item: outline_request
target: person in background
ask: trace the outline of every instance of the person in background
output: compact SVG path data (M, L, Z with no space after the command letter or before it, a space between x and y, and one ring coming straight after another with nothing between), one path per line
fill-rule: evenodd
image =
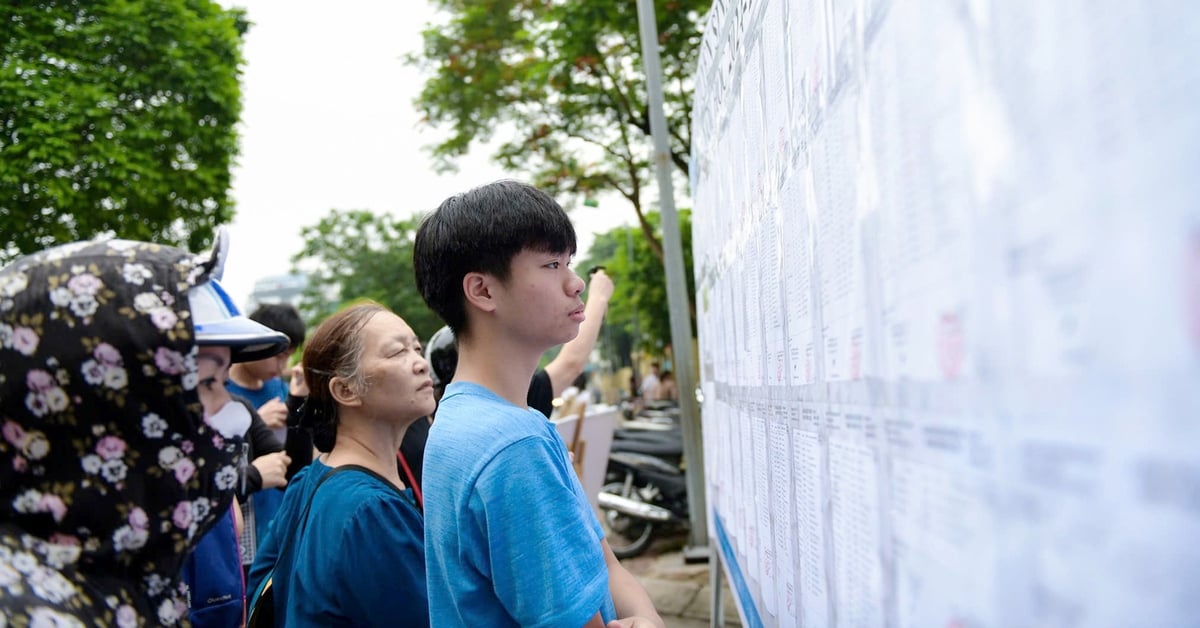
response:
M288 385L281 377L287 368L291 356L304 342L306 331L304 322L296 308L288 304L263 304L250 313L250 319L286 335L290 343L287 350L269 358L236 364L230 371L230 380L227 386L232 393L248 399L257 409L265 424L273 430L277 438L282 442L286 441Z
M660 367L657 361L650 364L650 373L646 375L642 381L639 392L644 403L648 403L657 399L657 390L660 384Z
M197 628L221 628L240 624L244 616L245 600L244 571L239 539L246 526L239 506L249 494L259 490L264 484L268 487L285 485L286 455L280 460L282 446L258 417L252 404L245 399L231 395L226 386L231 370L241 363L265 360L285 351L289 345L287 337L241 315L216 278L191 292L196 340L199 346L200 386L206 413L216 416L235 415L244 419L216 425L227 438L231 435L225 431L241 430L235 435L244 435L253 464L245 465L243 474L235 484L237 498L229 513L204 535L184 563L182 578L188 589L188 611L191 624ZM212 347L233 346L226 357L211 355ZM273 452L253 458L253 452Z
M186 620L187 601L178 577L184 559L202 536L231 511L241 440L250 418L220 399L214 386L233 353L228 345L197 346L194 321L200 318L188 295L219 274L228 245L223 232L212 254L195 255L171 246L121 240L82 242L56 247L19 259L0 270L0 581L0 615L12 626L122 626L177 625ZM264 347L281 346L281 338L259 328L247 338Z
M655 392L655 399L661 401L678 401L678 388L672 371L666 370L662 372L660 382Z
M646 592L613 555L553 425L527 402L529 384L542 354L551 347L575 338L584 319L583 282L568 266L575 249L575 232L566 214L554 200L532 186L504 180L447 199L418 228L414 249L416 283L426 303L453 329L458 341L458 361L454 380L446 387L427 443L424 472L426 560L430 615L432 626L602 626L619 618L624 626L664 626Z
M434 410L433 386L419 340L406 323L382 305L367 302L348 307L321 323L305 346L303 362L309 393L303 408L302 424L313 430L314 442L323 453L291 481L273 527L267 532L250 572L250 585L257 598L268 575L272 578L276 623L289 626L427 626L429 622L426 594L422 518L413 494L399 476L395 456L408 426Z
M557 409L557 417L575 416L585 412L590 400L588 388L589 375L585 372L580 374L572 384L561 395L562 404Z
M282 447L251 451L252 473L264 474L269 481L241 507L245 525L239 540L243 564L249 568L260 539L265 533L282 500L286 479L292 477L297 469L290 454L295 454L300 467L311 461L311 441L303 431L288 429L289 407L288 403L289 388L282 378L292 354L304 343L306 327L298 311L289 304L262 304L250 314L250 319L285 335L290 340L287 350L267 358L234 364L230 370L230 376L225 385L232 395L249 400ZM285 472L282 483L276 473L281 465Z

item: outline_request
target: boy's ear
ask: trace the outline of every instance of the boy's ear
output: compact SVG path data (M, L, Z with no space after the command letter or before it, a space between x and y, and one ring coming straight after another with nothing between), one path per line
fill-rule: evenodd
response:
M329 390L331 395L336 402L342 405L349 406L358 406L362 404L357 388L352 382L340 377L335 377L330 379L329 384Z
M493 290L496 284L495 278L489 274L477 272L466 273L463 279L463 287L466 303L471 306L485 312L493 312L496 308L496 304L494 299Z

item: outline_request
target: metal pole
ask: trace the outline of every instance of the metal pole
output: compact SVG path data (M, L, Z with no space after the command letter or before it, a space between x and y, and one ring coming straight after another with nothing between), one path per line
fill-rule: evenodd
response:
M639 362L637 355L640 336L638 321L637 307L635 303L632 309L632 339L630 349L630 361L632 370L630 398L638 397L638 392L637 387L632 383L635 381L640 381ZM631 271L635 268L634 261L633 241L632 237L633 227L631 226L626 228L626 237L628 264ZM630 294L634 294L631 290Z
M710 623L710 628L724 628L725 626L722 572L723 567L720 555L720 550L716 547L712 547L712 558L709 564L710 572L710 589L712 593Z
M660 196L664 256L670 324L675 363L675 372L679 393L690 520L690 548L685 548L685 561L694 557L700 561L707 559L707 514L705 490L703 450L699 409L695 394L695 384L692 333L678 219L673 197L672 165L664 113L656 18L652 0L638 0L638 13L643 56L646 71L650 124L654 146L653 157Z

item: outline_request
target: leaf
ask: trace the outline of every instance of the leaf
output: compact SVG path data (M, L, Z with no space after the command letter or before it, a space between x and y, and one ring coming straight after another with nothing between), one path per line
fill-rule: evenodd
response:
M47 1L7 3L0 8L0 24L20 25L0 41L0 212L0 231L7 236L6 246L0 248L0 261L55 244L104 234L200 248L209 246L215 226L229 221L234 211L229 194L231 163L237 149L235 125L241 110L240 72L244 11L226 10L210 0L130 1L114 3Z

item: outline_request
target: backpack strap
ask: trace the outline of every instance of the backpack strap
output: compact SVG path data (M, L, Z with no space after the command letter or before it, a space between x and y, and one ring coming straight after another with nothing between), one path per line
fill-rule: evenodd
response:
M327 470L320 478L308 498L297 525L293 526L276 556L275 564L259 586L260 591L266 583L273 579L274 571L281 557L287 554L296 536L305 526L312 503L321 485L333 476L344 471L358 470L370 473L368 469L359 465L343 465ZM256 597L259 592L255 591Z

